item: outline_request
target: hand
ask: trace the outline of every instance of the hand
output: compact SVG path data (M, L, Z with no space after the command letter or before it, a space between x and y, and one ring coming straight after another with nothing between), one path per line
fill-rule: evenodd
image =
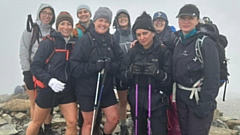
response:
M24 77L23 80L25 83L28 90L33 90L34 88L34 84L32 75L30 71L24 71L23 73Z
M51 87L54 92L58 92L63 91L63 90L65 87L65 83L63 83L58 80L54 78L52 78L49 82L48 84L50 88Z
M143 68L144 64L143 63L135 62L137 63L132 64L129 69L130 73L132 73L134 75L142 75L143 73Z
M97 60L96 64L97 72L100 72L104 67L104 62L105 64L104 60L100 59L98 60Z
M135 40L131 43L130 48L134 47L137 41L138 40Z
M112 70L112 62L110 58L106 58L105 61L105 69L108 71Z
M145 63L144 66L143 74L146 75L153 76L157 75L157 74L159 71L157 65L153 63Z

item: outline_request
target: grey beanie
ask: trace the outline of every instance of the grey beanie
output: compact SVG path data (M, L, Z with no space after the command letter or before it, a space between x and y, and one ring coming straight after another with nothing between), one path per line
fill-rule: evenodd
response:
M93 22L95 22L98 18L102 18L107 19L110 24L111 24L112 16L112 12L109 8L105 7L99 7L96 11L93 18Z
M81 4L83 5L79 5L77 8L77 17L78 15L78 11L82 9L85 9L89 11L90 15L91 18L92 15L91 10L89 6L87 5Z

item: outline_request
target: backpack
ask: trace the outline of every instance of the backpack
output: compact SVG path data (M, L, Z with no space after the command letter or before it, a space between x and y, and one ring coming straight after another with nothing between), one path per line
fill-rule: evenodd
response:
M27 20L26 28L28 32L32 32L32 35L30 44L28 52L29 52L29 61L31 64L31 56L32 48L36 41L39 43L39 41L40 43L39 38L42 37L42 34L38 24L35 22L34 24L31 16L31 14L29 14Z
M227 85L229 82L228 76L230 75L228 71L228 63L229 59L226 58L225 49L227 47L228 43L227 38L223 35L219 34L219 32L217 26L213 24L202 24L204 25L200 26L200 31L204 33L203 37L196 40L195 47L195 52L198 60L203 64L204 64L203 58L202 55L202 51L201 49L203 45L204 40L206 37L210 37L217 45L216 47L218 51L219 60L220 68L220 88L225 83L223 98L223 101L225 101L225 97L226 89Z

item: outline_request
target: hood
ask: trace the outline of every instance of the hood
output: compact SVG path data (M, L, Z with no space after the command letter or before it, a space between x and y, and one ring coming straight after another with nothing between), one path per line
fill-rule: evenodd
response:
M53 24L55 21L55 13L53 7L51 5L43 3L44 4L41 4L37 12L36 21L38 24L39 25L43 25L40 19L40 15L41 11L45 8L50 8L51 9L53 13L53 17L51 23L50 21L49 25L53 25Z
M129 24L128 24L130 29L131 25L130 15L127 10L123 9L119 9L121 10L118 10L114 19L113 25L113 29L114 28L118 29L119 27L119 25L117 17L120 13L124 13L128 16Z

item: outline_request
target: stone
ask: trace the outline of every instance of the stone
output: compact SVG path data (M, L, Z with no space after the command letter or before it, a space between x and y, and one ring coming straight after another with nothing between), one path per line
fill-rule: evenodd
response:
M19 120L23 120L27 118L27 115L23 113L19 112L21 113L17 113L14 117Z
M222 128L216 127L211 126L210 130L209 135L237 135L238 131L229 129Z
M18 132L15 128L16 126L12 124L8 124L8 125L1 126L0 129L1 133L0 131L0 135L14 135L18 133Z
M229 120L228 119L227 124L230 129L233 129L236 125L240 125L240 120Z
M0 109L2 109L8 111L25 111L29 109L30 107L30 102L29 100L21 99L13 99L13 100L6 102L5 105L1 106L0 104Z

